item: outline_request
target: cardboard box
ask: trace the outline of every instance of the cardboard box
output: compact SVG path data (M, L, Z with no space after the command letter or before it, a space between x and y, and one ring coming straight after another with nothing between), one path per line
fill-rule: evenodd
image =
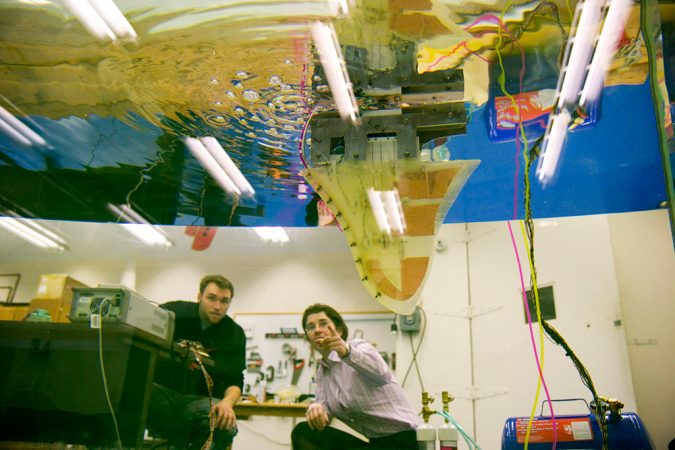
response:
M40 276L40 278L36 294L34 298L45 299L62 299L69 294L72 300L72 288L75 287L90 287L89 286L64 274L45 274Z
M35 298L62 298L66 294L73 295L71 289L75 287L90 287L80 281L63 274L57 273L56 274L40 275L40 280L38 283L38 289L35 294Z
M23 304L20 306L16 306L12 309L14 309L14 315L13 320L16 321L23 321L29 313L29 305L27 304Z
M40 276L36 296L30 302L29 312L39 309L45 309L49 311L53 322L69 322L68 316L70 311L73 295L72 288L77 287L89 287L89 286L64 274L46 274Z
M15 304L9 303L2 303L0 306L0 320L16 321L20 321L24 320L28 313L29 305L25 303L19 303Z

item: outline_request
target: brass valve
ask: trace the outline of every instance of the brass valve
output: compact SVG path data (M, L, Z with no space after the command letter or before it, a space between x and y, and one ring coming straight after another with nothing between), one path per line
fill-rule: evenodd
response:
M447 413L448 413L448 407L449 403L453 401L455 397L448 395L450 394L446 391L442 391L442 397L443 411Z
M610 421L615 421L620 420L621 416L621 409L625 406L620 400L612 398L600 397L599 398L600 401L605 404L610 413L609 418Z
M622 402L617 399L609 399L607 400L609 405L610 415L609 419L612 421L620 419L621 415L621 411L624 406L625 406Z
M424 422L424 423L428 423L429 419L430 416L434 414L434 411L429 408L429 404L434 402L434 398L430 396L427 392L422 392L422 402L423 406L422 411L422 415Z

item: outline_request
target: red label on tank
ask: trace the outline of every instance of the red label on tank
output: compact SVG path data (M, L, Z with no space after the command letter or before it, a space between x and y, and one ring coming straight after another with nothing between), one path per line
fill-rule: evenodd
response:
M590 419L582 417L568 417L564 418L556 418L556 428L557 431L556 442L567 442L589 440L593 440L593 434ZM554 438L554 433L553 420L549 419L534 419L531 426L528 442L532 443L553 442ZM516 420L516 430L517 442L521 444L525 442L525 437L529 418L520 418Z

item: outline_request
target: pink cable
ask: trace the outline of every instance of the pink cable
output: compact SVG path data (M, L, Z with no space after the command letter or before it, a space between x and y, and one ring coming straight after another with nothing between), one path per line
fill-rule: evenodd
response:
M508 32L508 30L505 26L501 19L497 16L493 14L486 14L479 17L473 22L466 27L463 27L466 31L484 21L490 23L497 24L500 28Z
M549 403L549 407L551 415L553 430L553 437L552 450L556 450L557 436L557 428L556 421L549 392L541 367L532 326L531 315L525 289L524 278L516 243L511 226L510 222L507 221L508 228L517 262L519 273L522 293L527 317L533 351L540 378L545 391L546 397Z
M304 157L304 143L306 134L310 121L314 114L317 108L313 108L308 116L308 117L303 126L300 137L298 145L298 149L300 158L303 165L305 168L309 167Z
M518 204L517 200L518 194L518 178L520 166L519 162L520 148L520 130L522 126L522 116L520 113L520 106L521 98L517 95L518 121L518 125L516 128L515 141L516 139L515 165L514 184L514 215L513 219L516 220L517 218ZM521 55L521 69L519 73L519 94L523 93L522 92L523 81L525 73L525 58L523 46L519 46Z
M308 117L303 126L300 137L298 145L299 156L304 168L307 168L308 166L304 156L304 143L305 137L310 120L314 113L316 109L312 109ZM302 69L302 76L300 82L300 93L304 103L307 110L309 110L309 105L306 99L305 92L306 83L307 75L307 64L303 64Z
M518 266L523 300L525 306L533 351L540 378L542 382L549 405L553 430L553 435L552 450L556 450L557 438L557 425L551 399L541 366L535 341L529 305L527 299L523 273L517 248L510 222L507 223ZM522 115L520 115L520 106L521 98L517 95L518 120L518 124L515 135L516 147L516 151L514 156L515 164L514 182L513 211L514 215L513 219L517 221L518 201L518 179L520 167L520 132L522 125ZM519 45L521 57L521 69L519 73L519 95L523 90L523 83L526 67L524 49ZM500 27L507 29L500 19L497 18Z

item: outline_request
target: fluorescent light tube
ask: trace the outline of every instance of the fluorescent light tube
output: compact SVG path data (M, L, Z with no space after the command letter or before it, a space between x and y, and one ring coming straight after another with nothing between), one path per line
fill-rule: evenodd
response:
M255 192L253 188L217 140L213 137L205 137L200 139L200 140L211 155L234 183L242 194L254 196Z
M241 195L241 192L227 174L223 168L219 165L217 161L200 140L195 138L187 137L185 140L185 144L205 169L220 186L226 191L237 195Z
M400 234L404 234L406 227L405 221L399 196L397 190L379 191L369 188L367 192L372 211L379 229L387 234L391 235L393 230Z
M137 36L136 32L116 5L113 0L89 0L90 3L106 24L113 32L117 38L131 40L135 40Z
M282 227L254 227L253 230L259 237L265 241L277 243L282 244L291 241L289 237Z
M147 245L154 246L170 247L174 245L173 241L167 236L161 228L155 225L151 224L139 214L127 205L121 205L119 206L109 203L107 208L113 213L118 216L118 220L123 219L131 223L119 223L125 230L136 237Z
M397 190L390 190L388 191L383 191L382 196L383 194L384 205L388 221L392 229L396 230L399 234L403 234L405 231L405 222L402 211L402 207Z
M112 0L62 0L65 5L70 11L87 30L91 34L100 41L116 41L120 39L135 40L138 35Z
M571 105L576 105L584 81L595 43L602 17L603 0L587 0L577 5L577 12L580 16L574 35L567 44L570 45L569 58L566 65L564 77L560 91L559 102L560 107Z
M608 11L604 23L589 70L580 98L580 104L584 106L597 100L602 90L606 73L616 52L618 42L621 37L633 4L633 0L610 0Z
M544 148L537 170L537 175L542 184L547 184L552 179L556 172L561 152L571 120L571 114L566 110L562 110L559 114L551 117L551 122L549 132L544 141Z
M556 173L561 153L572 119L572 113L591 91L583 95L582 90L598 84L598 74L589 65L594 50L602 21L606 0L586 0L577 4L574 20L574 35L569 38L566 53L566 62L560 76L559 93L555 108L550 117L541 155L537 169L537 176L541 183L545 185L550 182ZM595 54L601 61L603 57L596 50ZM599 81L602 85L603 71ZM612 43L607 41L603 47Z
M17 217L0 217L0 227L10 232L36 246L47 249L61 251L67 250L67 243L54 233L42 226L29 220Z
M28 147L32 146L31 142L27 138L17 131L3 120L0 117L0 130L8 137L13 141L21 146Z
M169 247L173 246L173 243L155 229L157 228L148 224L126 223L121 223L120 226L146 244L152 246L158 246Z
M21 145L28 147L33 145L43 147L47 147L47 142L30 128L1 106L0 107L0 130L4 131L7 135Z
M349 5L347 0L329 0L328 3L331 14L336 17L344 17L349 15Z
M70 11L87 30L91 34L97 39L103 41L109 40L114 41L116 40L116 36L112 30L94 8L87 0L62 0L65 5Z
M383 201L382 196L380 191L376 191L372 188L367 188L367 194L368 198L371 205L371 209L375 218L377 225L379 229L387 234L391 234L391 229L388 222Z
M320 61L327 79L331 92L339 113L342 118L355 124L359 122L359 114L357 105L336 34L332 24L328 24L321 22L314 22L311 27L311 33L316 46Z

